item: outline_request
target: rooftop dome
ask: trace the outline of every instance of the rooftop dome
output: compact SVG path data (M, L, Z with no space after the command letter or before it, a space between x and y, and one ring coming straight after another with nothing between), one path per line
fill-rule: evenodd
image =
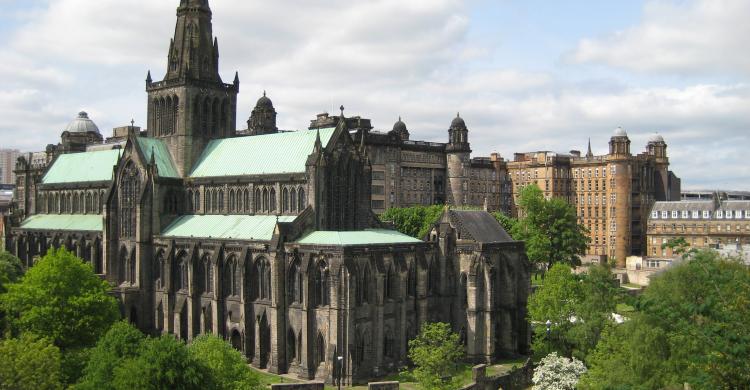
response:
M466 126L464 121L463 118L460 117L460 113L458 113L451 123L451 128L465 128Z
M404 122L401 119L401 117L399 117L398 121L394 124L393 129L394 132L399 132L399 133L408 131L406 126Z
M621 127L617 127L614 131L613 133L613 137L627 137L627 134L625 130Z
M93 132L99 134L99 130L96 124L89 118L87 113L83 111L78 113L78 116L67 125L64 131L72 133L82 133Z
M273 104L271 100L271 99L266 96L266 92L264 91L262 97L258 100L256 104L256 108L266 108L273 109Z
M664 142L664 138L660 135L657 132L650 137L648 142L651 143Z

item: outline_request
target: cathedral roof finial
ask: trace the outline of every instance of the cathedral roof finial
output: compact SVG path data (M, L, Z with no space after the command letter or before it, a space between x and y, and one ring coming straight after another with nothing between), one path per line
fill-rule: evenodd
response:
M345 108L342 104L340 107L341 117L343 120L344 116L344 110Z
M152 82L152 77L150 71L151 70L148 70L147 75L146 82L147 84L151 84Z
M240 82L238 72L237 70L235 73L234 81L234 85L237 86L238 86Z
M266 90L264 90L263 93L263 97L266 97Z

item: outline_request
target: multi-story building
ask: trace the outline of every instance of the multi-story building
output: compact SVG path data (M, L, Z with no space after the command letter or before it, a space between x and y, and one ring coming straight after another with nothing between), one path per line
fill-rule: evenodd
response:
M716 193L712 199L668 202L657 202L653 205L648 220L647 240L648 244L648 255L653 256L671 257L675 255L671 248L662 246L674 238L684 238L691 248L722 248L726 246L741 246L750 244L750 200L729 200Z
M0 184L9 185L15 185L15 176L14 172L15 164L17 159L20 154L20 151L16 149L0 149Z
M148 129L141 131L134 126L119 128L105 145L87 115L79 115L71 129L63 132L61 144L38 157L19 158L16 172L21 183L5 246L29 266L49 248L65 247L92 264L95 271L112 284L124 317L150 334L174 334L186 341L208 332L224 337L259 368L329 381L339 369L346 384L400 369L407 361L407 344L425 321L445 321L461 334L469 361L486 362L528 351L530 333L525 310L530 287L529 265L521 242L513 241L491 215L484 211L446 210L424 241L385 228L372 213L370 148L364 144L367 122L357 118L319 116L313 130L281 131L276 128L276 111L265 93L252 110L246 131L235 131L239 77L225 84L218 73L218 43L212 33L212 14L207 0L180 0L165 78L160 82L146 76ZM401 164L389 174L383 192L397 191L407 202L442 203L448 186L448 198L463 204L479 198L470 189L493 176L472 173L475 166L490 173L494 165L468 159L467 129L460 118L453 121L451 143L441 146L405 143L395 161ZM419 157L441 148L453 155L445 171ZM388 172L390 156L374 165Z

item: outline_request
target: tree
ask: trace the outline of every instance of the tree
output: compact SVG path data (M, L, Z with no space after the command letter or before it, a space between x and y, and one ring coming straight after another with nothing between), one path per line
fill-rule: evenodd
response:
M116 300L109 294L110 286L96 275L89 264L84 263L69 252L62 248L57 250L51 250L38 263L28 270L19 283L9 285L7 293L0 297L0 304L8 316L12 331L19 333L28 333L51 339L65 354L66 350L93 346L99 338L120 316Z
M457 382L458 362L463 357L464 349L458 334L451 332L449 324L437 322L438 323L425 323L422 327L418 336L409 342L409 357L416 367L413 371L414 377L423 389L453 389L461 387ZM447 380L443 378L452 378Z
M7 292L7 286L12 283L15 283L22 274L22 265L20 259L5 251L0 251L0 294ZM6 318L5 311L0 307L0 336L6 333L8 326L6 323Z
M535 368L532 380L534 384L533 390L571 390L575 389L580 377L586 372L586 367L582 362L574 358L570 359L563 357L559 357L556 352L552 352L541 360L540 364Z
M179 389L214 389L215 386L208 368L194 357L190 353L184 343L169 335L164 335L157 338L147 338L141 344L137 356L126 359L114 369L112 384L113 389L129 390L134 389L156 390Z
M519 196L519 205L521 217L513 226L512 233L513 239L525 241L527 256L533 263L546 265L549 270L554 263L561 262L577 266L580 262L578 255L585 252L588 246L589 239L585 228L578 224L577 216L574 207L563 200L555 198L550 200L545 199L541 190L535 185L529 185L522 189Z
M581 275L575 275L567 264L557 263L547 273L545 281L530 298L528 304L529 317L532 322L542 324L551 321L550 336L546 332L546 328L536 333L533 342L533 349L537 356L543 356L552 351L556 351L566 356L573 356L586 361L588 354L596 347L602 332L612 321L612 313L615 311L619 296L615 281L610 270L604 266L594 265Z
M631 320L605 333L590 359L591 369L584 379L585 388L601 389L630 384L635 388L654 389L677 386L688 383L694 388L744 388L750 381L750 362L747 358L750 354L750 270L739 261L721 258L715 251L697 251L690 259L673 266L653 278L640 299L639 310Z
M495 218L501 225L506 232L511 235L513 231L514 227L518 222L518 220L514 218L508 216L501 212L497 211L492 213Z
M145 335L129 323L121 321L113 325L99 340L91 352L80 383L75 386L75 390L92 389L111 389L115 369L128 359L137 357L140 351L141 345L145 339Z
M193 358L208 368L210 372L217 389L228 390L243 390L262 389L263 387L257 374L249 368L243 356L226 341L213 335L208 334L200 336L192 341L188 348Z
M445 207L438 205L431 206L419 206L404 208L391 208L381 215L380 220L393 222L397 230L402 233L420 239L424 238L429 232L433 225L437 222Z
M20 278L23 272L21 260L6 251L0 251L0 294L7 292L7 285L16 282Z
M684 257L691 254L695 253L697 251L694 249L690 249L690 245L684 237L679 237L675 238L671 238L665 243L661 245L661 249L670 248L673 254L677 255L681 255Z
M12 338L0 341L0 389L29 390L45 390L62 389L61 376L61 357L59 349L46 339L37 339L30 335L24 335L19 339Z

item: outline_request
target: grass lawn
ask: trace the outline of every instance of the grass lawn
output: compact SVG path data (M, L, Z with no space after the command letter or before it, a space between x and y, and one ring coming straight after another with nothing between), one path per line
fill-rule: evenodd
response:
M532 276L531 281L532 285L540 285L540 286L544 284L544 280L541 273L533 273Z
M616 307L616 312L619 314L623 315L629 313L631 313L635 311L634 307L624 303L618 303Z

